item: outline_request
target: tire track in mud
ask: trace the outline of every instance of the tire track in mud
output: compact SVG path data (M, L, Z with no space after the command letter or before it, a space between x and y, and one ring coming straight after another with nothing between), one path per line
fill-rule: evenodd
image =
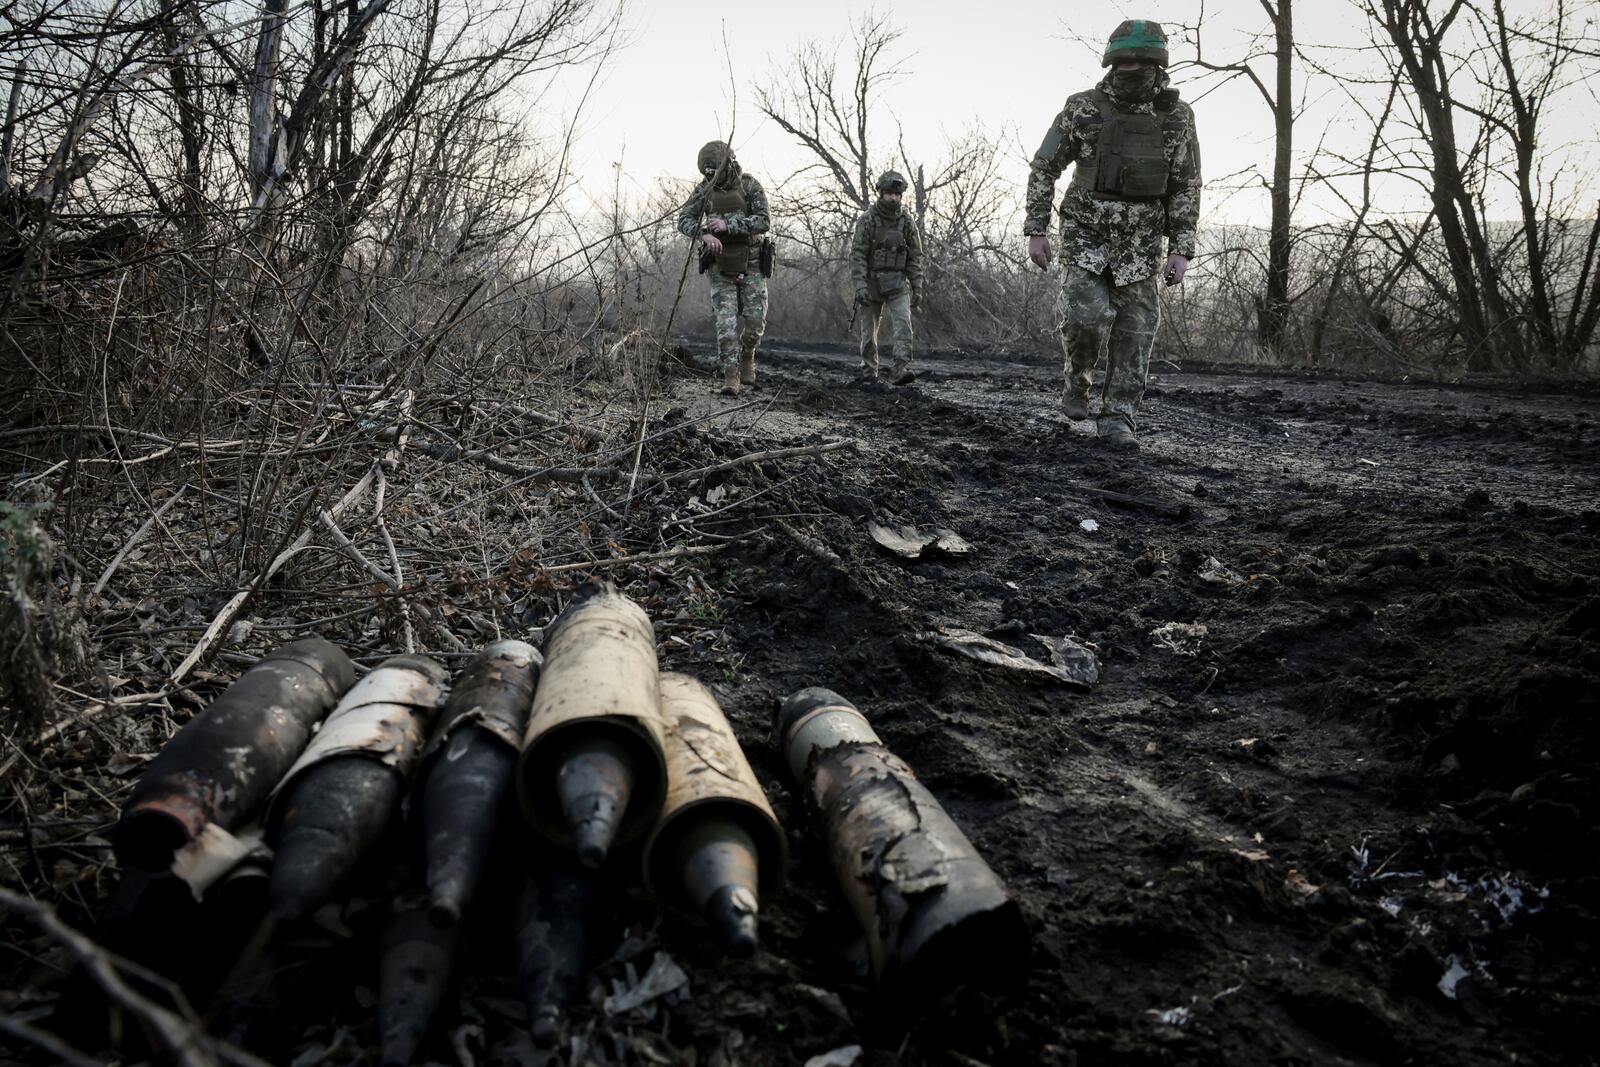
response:
M1465 498L1482 472L1447 434L1424 448L1385 427L1436 418L1408 409L1406 390L1365 383L1359 392L1387 412L1368 435L1412 466L1336 485L1319 444L1291 458L1248 445L1249 428L1291 415L1338 437L1342 408L1289 379L1165 374L1153 399L1147 448L1133 456L1112 454L1055 415L1054 367L969 359L950 372L941 358L915 390L852 389L850 353L811 350L768 357L762 395L777 398L749 434L858 436L859 455L833 454L772 490L803 535L838 558L831 564L780 536L756 537L724 557L712 581L730 592L726 626L741 659L723 686L747 745L766 748L761 708L803 684L825 684L854 699L948 808L1021 900L1036 933L1035 961L1025 992L965 999L906 1032L875 1016L870 996L827 945L845 936L818 852L797 835L797 893L777 906L778 952L816 985L840 988L877 1064L1258 1063L1541 1062L1555 1041L1533 991L1594 972L1563 940L1592 928L1593 889L1560 876L1524 824L1505 829L1519 775L1576 812L1591 812L1593 728L1572 727L1572 759L1507 752L1504 771L1485 766L1508 728L1478 713L1568 655L1566 678L1546 688L1588 708L1600 662L1571 658L1597 590L1593 499L1567 486L1595 486L1595 474L1569 454L1571 427L1594 426L1592 400L1504 397L1510 407L1540 407L1521 453L1542 464L1481 500ZM929 648L915 634L935 624L962 625L1023 648L1030 634L1077 634L1101 647L1104 681L1086 696L1029 684ZM970 560L904 563L885 556L863 534L865 519L952 527L978 547ZM1560 903L1497 922L1489 885L1540 879ZM1192 503L1187 524L1083 498L1083 485ZM1207 624L1204 649L1190 658L1152 647L1148 631L1169 620ZM696 414L711 408L702 384L684 383L674 397ZM1556 641L1524 666L1508 648ZM1213 557L1238 581L1198 578ZM1469 978L1443 990L1453 964L1468 960ZM1594 1018L1594 999L1579 997L1575 1018ZM1528 502L1515 510L1493 502L1516 492ZM782 778L769 751L769 784Z

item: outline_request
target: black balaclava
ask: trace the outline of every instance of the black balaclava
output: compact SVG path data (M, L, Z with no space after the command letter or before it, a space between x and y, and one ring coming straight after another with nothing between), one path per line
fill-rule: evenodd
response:
M1168 82L1167 73L1154 63L1142 63L1138 70L1130 71L1112 70L1107 76L1110 92L1120 100L1131 103L1147 103L1155 99L1156 95Z

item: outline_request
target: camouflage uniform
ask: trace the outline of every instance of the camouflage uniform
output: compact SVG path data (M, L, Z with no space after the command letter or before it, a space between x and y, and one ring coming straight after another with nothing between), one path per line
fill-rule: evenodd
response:
M746 269L727 274L719 265L707 270L721 370L740 367L746 384L754 382L754 354L764 331L767 312L767 280L759 272L756 252L770 225L768 202L761 184L751 175L736 172L737 164L731 164L736 173L729 176L729 189L735 184L742 195L742 210L716 212L729 226L721 238L729 249L735 244L727 238L746 237L750 247ZM694 239L711 232L704 224L712 215L706 208L709 181L700 182L678 213L678 230Z
M1123 419L1130 431L1144 387L1159 318L1157 274L1163 262L1162 241L1165 236L1171 254L1194 257L1201 188L1200 157L1192 110L1168 90L1145 104L1118 100L1109 74L1095 89L1070 96L1031 162L1026 198L1026 234L1047 234L1055 183L1069 163L1078 168L1061 204L1062 286L1057 307L1062 338L1068 396L1087 397L1094 368L1103 352L1108 356L1100 419ZM1152 115L1159 121L1162 149L1167 169L1165 194L1151 199L1115 199L1096 192L1094 182L1102 128L1116 115ZM1160 71L1156 88L1166 91L1167 75Z
M922 251L915 219L896 204L892 209L881 200L861 214L856 221L850 254L852 277L856 293L867 296L856 312L863 379L878 377L880 322L887 312L887 337L882 353L891 362L890 378L898 383L909 380L912 345L912 309L923 279Z

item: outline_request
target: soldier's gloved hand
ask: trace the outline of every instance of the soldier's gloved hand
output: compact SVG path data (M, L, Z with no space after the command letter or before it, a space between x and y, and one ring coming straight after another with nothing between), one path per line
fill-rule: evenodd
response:
M724 234L728 232L730 228L728 223L723 219L719 217L711 217L706 224L706 228L715 234Z
M1054 258L1053 250L1048 236L1041 234L1029 236L1028 245L1029 258L1042 270L1048 270Z
M911 305L913 310L920 313L923 307L922 293L920 288L913 288L911 292Z
M723 247L722 243L717 237L710 234L702 234L701 240L706 249L713 254L721 254Z
M1163 274L1166 286L1176 286L1182 283L1188 264L1188 258L1176 253L1169 255Z
M854 301L856 305L861 305L868 302L868 291L864 288L858 288L855 292Z

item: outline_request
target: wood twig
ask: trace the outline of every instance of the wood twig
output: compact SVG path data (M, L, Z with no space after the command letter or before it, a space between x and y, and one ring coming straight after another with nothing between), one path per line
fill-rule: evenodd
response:
M727 545L698 545L684 547L652 553L639 554L602 560L544 566L541 571L547 574L639 564L651 563L680 558L712 555L725 549Z
M103 571L85 599L84 608L86 612L93 608L111 577L129 554L182 496L188 487L187 482L178 488L130 537L120 550Z
M1067 483L1061 487L1068 494L1078 494L1103 501L1114 506L1148 511L1171 519L1186 520L1192 516L1192 508L1187 504L1179 504L1126 494L1074 483Z
M197 663L213 654L246 604L260 587L273 577L291 558L310 543L313 527L308 525L295 540L275 557L266 568L249 581L217 614L196 645L167 679L167 687L176 686ZM374 464L363 476L326 514L335 521L359 501L371 487L380 469Z
M668 483L699 479L706 476L761 462L811 455L818 455L843 449L857 448L857 443L853 438L819 444L754 452L707 467L661 476L659 482Z

